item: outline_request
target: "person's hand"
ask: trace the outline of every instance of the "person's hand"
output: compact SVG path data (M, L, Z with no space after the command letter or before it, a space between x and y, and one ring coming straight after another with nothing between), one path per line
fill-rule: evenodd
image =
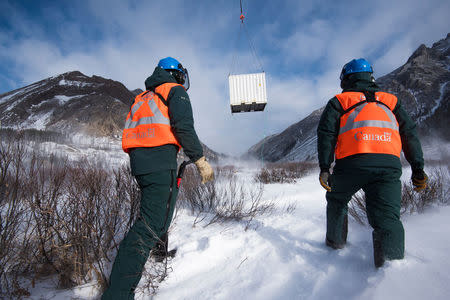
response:
M322 187L329 192L331 192L331 188L329 184L329 180L330 174L328 171L321 171L319 176L319 180Z
M202 183L205 183L213 180L214 178L214 172L211 166L206 160L205 156L203 156L195 162L195 164L202 178Z
M423 190L427 187L428 177L424 171L422 170L414 170L412 174L411 179L414 186L414 191L418 192Z

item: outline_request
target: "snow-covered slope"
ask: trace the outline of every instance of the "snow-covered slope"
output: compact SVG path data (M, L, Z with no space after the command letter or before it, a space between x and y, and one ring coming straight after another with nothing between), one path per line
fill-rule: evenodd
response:
M371 229L350 221L347 247L337 251L327 248L324 243L325 229L325 193L317 182L315 173L294 184L271 184L265 186L264 201L275 201L276 209L273 215L259 216L249 229L245 231L245 224L232 222L204 227L202 223L192 226L195 218L185 210L179 211L171 230L170 247L178 247L177 255L170 263L171 271L168 278L163 282L157 295L152 298L145 291L138 294L136 299L162 299L166 300L191 299L200 300L259 299L318 299L373 300L397 299L420 300L425 299L442 300L450 298L450 228L446 225L450 216L450 207L431 208L423 214L407 216L403 219L406 233L406 254L404 260L387 263L383 268L376 270L373 264ZM94 299L96 295L95 285L89 284L72 290L56 291L48 282L38 283L30 299L66 299L74 296L80 299ZM242 181L252 185L251 174L257 170L246 170L238 175ZM285 210L289 204L296 204L296 210L290 213ZM411 175L406 171L404 181Z

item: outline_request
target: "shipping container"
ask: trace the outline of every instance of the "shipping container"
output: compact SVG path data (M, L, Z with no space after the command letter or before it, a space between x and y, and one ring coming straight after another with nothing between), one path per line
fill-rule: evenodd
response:
M260 73L231 75L229 77L230 105L232 113L256 111L263 111L266 105L267 101L265 74L264 72Z

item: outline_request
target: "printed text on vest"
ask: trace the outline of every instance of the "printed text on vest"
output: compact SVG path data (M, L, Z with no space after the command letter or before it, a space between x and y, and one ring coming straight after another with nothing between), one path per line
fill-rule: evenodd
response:
M125 126L122 137L122 147L125 152L129 152L130 148L145 147L154 147L169 144L174 144L180 146L171 129L168 108L154 92L150 91L146 91L137 96L126 119ZM171 88L179 84L167 83L161 86L156 88L155 92L161 94L166 100Z
M376 92L376 101L366 101L365 97L362 93L352 92L348 92L336 96L340 102L342 107L345 111L349 109L341 118L338 139L335 151L336 158L340 159L354 154L371 153L390 154L400 157L401 147L401 142L398 123L392 111L398 101L392 94Z

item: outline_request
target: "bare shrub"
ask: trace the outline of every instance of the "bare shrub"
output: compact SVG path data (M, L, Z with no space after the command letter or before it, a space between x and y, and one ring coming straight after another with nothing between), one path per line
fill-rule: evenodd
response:
M368 223L366 213L365 200L365 196L364 194L361 190L354 194L350 202L349 203L348 212L359 224L363 225L367 225Z
M254 180L261 183L265 184L274 183L294 183L299 179L307 175L309 171L313 169L316 165L311 163L303 162L287 162L281 163L269 163L264 167L254 176Z
M24 140L28 142L35 142L40 143L47 142L66 143L70 141L69 135L57 132L50 131L46 131L34 129L29 129L15 130L11 128L0 128L0 140L10 140L19 138L19 140Z
M426 189L418 193L414 191L413 185L404 183L402 193L402 209L401 213L416 213L414 212L422 213L427 208L434 204L446 205L450 204L448 195L450 191L450 181L448 173L442 168L436 168L429 176L429 180Z
M0 298L18 298L26 296L30 293L23 287L25 277L33 283L37 280L47 276L58 276L58 287L67 288L93 281L97 282L101 288L107 286L107 275L106 271L113 260L113 255L123 237L132 225L139 211L140 191L128 167L123 167L112 170L88 161L70 162L63 157L52 156L42 156L37 153L27 153L27 147L22 135L15 132L8 137L9 131L2 131L0 145ZM155 288L167 275L168 268L166 260L163 273L153 272L155 276L146 278L155 281L146 283Z
M147 291L147 294L152 296L156 294L159 287L161 283L165 280L172 269L169 264L170 260L173 259L169 256L162 257L158 255L155 255L155 251L159 251L157 250L168 252L167 246L168 245L164 243L144 220L144 224L148 232L150 232L153 237L161 245L161 249L156 246L151 250L150 257L158 256L158 258L153 259L151 258L147 261L144 269L142 273L142 278L144 278L144 283L136 288L135 293ZM140 238L138 248L140 245L144 245L149 242ZM147 255L143 251L138 249L138 255Z
M283 210L287 213L290 214L291 214L295 211L297 207L297 203L296 202L292 202L290 203L285 205Z
M20 262L20 252L21 246L25 245L28 237L28 229L26 211L27 207L21 202L24 176L22 163L26 155L26 151L23 143L21 143L22 136L15 136L14 140L7 136L3 135L0 141L0 244L0 295L11 295L22 289L18 283L17 277L24 269Z
M65 181L67 173L67 163L59 161L53 156L44 161L40 160L36 154L32 154L30 162L26 169L26 175L27 179L24 183L24 190L25 194L23 199L28 207L31 219L32 229L31 233L34 243L33 242L34 249L28 259L32 262L29 267L33 270L36 275L42 272L45 275L55 272L59 274L61 282L65 280L65 271L57 259L60 244L65 244L65 237L59 222L60 215L60 199L64 196ZM67 282L61 285L66 286Z
M114 248L118 248L118 243L116 233L120 233L119 238L121 238L133 224L136 219L139 212L140 198L140 190L138 185L131 173L131 168L127 165L119 168L113 171L114 184L113 199L117 199L119 201L110 201L110 219L106 220L107 224L106 229L107 227L109 231L108 241L110 238ZM121 203L121 199L126 201L122 202Z
M131 226L137 214L140 194L136 184L127 167L123 167L112 172L98 168L86 161L82 161L69 169L64 205L60 206L57 223L61 225L59 232L63 232L64 239L59 237L59 244L54 243L55 248L63 252L56 256L58 268L64 270L63 275L60 279L60 285L71 286L81 284L96 279L102 286L106 286L107 279L106 266L112 261L111 250L118 247L120 241Z
M402 214L422 213L429 207L433 205L449 205L450 201L448 195L450 191L450 179L447 171L442 168L436 168L430 174L426 190L418 192L414 191L414 187L411 182L403 183L402 191L401 208L400 213ZM349 204L349 214L359 223L363 225L369 224L368 223L366 215L365 198L364 192L360 191L355 194Z
M259 215L272 212L274 207L273 203L263 203L262 198L264 187L262 183L255 185L246 185L239 181L234 171L227 172L223 171L216 172L216 177L215 181L204 184L200 184L200 177L192 166L186 169L179 194L178 207L189 209L196 217L194 225L208 218L205 226L218 222L233 221L245 221L247 227L257 215Z
M169 265L170 258L166 258L161 262L155 262L151 260L147 261L144 269L142 275L145 281L142 287L138 287L135 292L137 293L147 291L148 295L152 296L156 294L161 283L166 279L168 275L172 270L172 269Z
M215 167L215 176L219 178L223 177L230 178L234 176L237 172L238 170L235 166L231 165L227 165L223 166L219 166Z

